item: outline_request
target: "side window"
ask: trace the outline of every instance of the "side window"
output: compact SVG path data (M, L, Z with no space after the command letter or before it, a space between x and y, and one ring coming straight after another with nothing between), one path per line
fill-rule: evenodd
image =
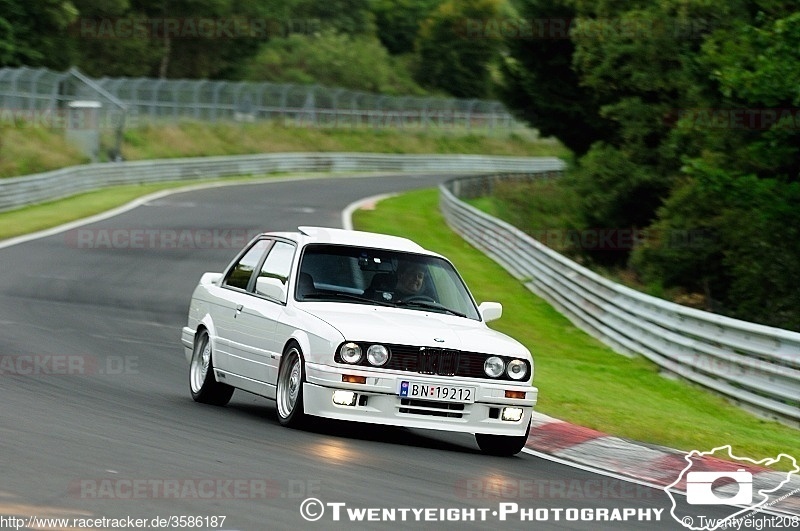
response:
M265 251L272 242L269 240L258 240L239 260L230 270L224 280L223 285L246 290L251 277Z
M295 250L295 246L285 242L277 241L270 251L262 267L256 280L256 293L276 300L282 302L286 302L288 290L288 282Z

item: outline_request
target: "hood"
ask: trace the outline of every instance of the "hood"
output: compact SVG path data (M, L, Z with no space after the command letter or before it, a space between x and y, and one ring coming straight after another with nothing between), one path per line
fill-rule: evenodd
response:
M530 359L530 353L523 345L506 335L489 328L483 322L435 312L378 306L351 304L314 303L303 304L303 310L334 327L349 341L358 341L454 349L458 350L519 357Z

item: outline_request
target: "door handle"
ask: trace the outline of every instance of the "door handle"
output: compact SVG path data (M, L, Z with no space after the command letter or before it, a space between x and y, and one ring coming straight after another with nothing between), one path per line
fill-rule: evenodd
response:
M239 314L241 314L243 307L243 305L237 305L235 309L235 311L234 318L238 317Z

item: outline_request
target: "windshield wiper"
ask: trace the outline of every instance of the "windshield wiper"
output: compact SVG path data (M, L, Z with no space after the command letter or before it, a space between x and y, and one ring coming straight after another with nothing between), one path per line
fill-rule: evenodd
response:
M457 316L467 318L466 314L451 309L436 302L415 300L409 301L399 301L395 302L378 300L368 298L361 296L343 292L313 292L305 295L303 300L316 299L314 300L334 299L344 299L369 304L391 307L408 306L425 308L445 312Z
M457 316L467 318L466 314L457 311L435 302L415 300L409 301L398 301L396 306L412 306L426 308L434 310L439 310Z
M365 303L386 306L395 306L391 303L372 299L344 292L313 292L305 295L303 300L314 299L345 299Z

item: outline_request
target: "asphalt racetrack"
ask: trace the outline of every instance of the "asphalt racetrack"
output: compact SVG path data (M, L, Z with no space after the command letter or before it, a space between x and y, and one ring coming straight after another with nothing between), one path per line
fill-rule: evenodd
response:
M272 401L238 391L229 405L221 408L193 403L188 391L188 366L179 340L192 290L203 271L220 271L254 233L266 230L293 230L299 225L341 226L341 211L353 201L376 194L433 186L446 177L430 175L318 179L239 185L181 193L157 199L115 217L52 236L0 249L0 516L0 528L45 528L30 517L71 519L50 528L129 528L136 517L148 528L213 529L388 529L402 527L463 529L683 529L670 515L671 502L665 492L557 464L523 452L512 459L480 455L473 437L321 421L305 432L279 426ZM726 514L711 506L705 515Z

